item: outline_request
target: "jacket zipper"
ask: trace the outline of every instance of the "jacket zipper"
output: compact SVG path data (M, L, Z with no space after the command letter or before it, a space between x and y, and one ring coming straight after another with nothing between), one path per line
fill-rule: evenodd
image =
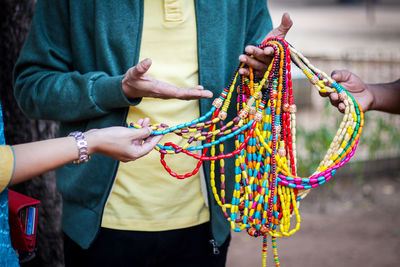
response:
M211 198L212 192L209 191L209 186L207 183L207 176L204 170L203 172L206 185L206 189L208 202L208 205L210 213L210 227L209 231L210 237L209 243L212 245L213 253L214 255L218 255L220 252L219 248L215 239L212 229L212 216L213 218L212 211L213 210L212 203L213 203ZM202 81L201 77L203 73L200 71L201 61L200 53L201 47L201 33L198 26L198 22L199 16L198 12L200 3L199 1L194 1L195 3L196 25L197 38L198 70L198 82L200 85ZM201 100L199 100L199 104L200 112L201 114L202 109ZM203 169L204 167L204 163L202 167Z
M220 252L216 242L214 239L212 239L208 241L212 244L213 248L213 254L216 255L220 254Z

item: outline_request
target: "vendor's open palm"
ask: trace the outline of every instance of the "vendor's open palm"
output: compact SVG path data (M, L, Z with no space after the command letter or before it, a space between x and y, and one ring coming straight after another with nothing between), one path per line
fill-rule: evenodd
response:
M128 70L122 82L122 87L125 94L128 98L151 97L165 99L173 99L171 98L187 100L206 98L209 98L213 96L212 92L204 89L203 87L199 85L193 88L180 88L164 82L156 80L149 75L147 73L152 63L151 59L145 59L133 67Z

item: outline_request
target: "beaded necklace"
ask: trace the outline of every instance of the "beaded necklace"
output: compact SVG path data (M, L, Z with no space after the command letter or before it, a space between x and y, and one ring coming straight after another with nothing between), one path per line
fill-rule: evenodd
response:
M313 188L323 184L332 178L337 169L341 167L354 155L364 123L362 110L354 98L340 85L310 63L303 55L288 44L284 39L273 37L263 42L258 48L273 47L274 56L266 72L259 81L254 77L253 70L249 67L249 77L239 75L238 70L246 65L240 64L228 87L222 90L221 95L214 100L211 108L204 116L189 122L170 127L164 124L152 125L153 135L162 135L175 133L188 141L181 147L171 142L155 146L161 156L161 163L169 174L179 179L184 179L198 173L203 161L210 161L210 182L215 200L221 208L233 231L238 232L245 230L253 237L263 236L263 266L266 266L267 254L267 235L271 236L275 265L280 266L275 238L292 235L299 230L301 221L297 204ZM310 177L303 178L296 175L296 106L293 100L293 92L291 74L291 62L297 65L319 92L330 93L336 91L346 107L342 121L333 139L325 156L314 173ZM185 174L177 174L170 169L165 160L165 155L184 153L199 160L193 171ZM235 161L235 177L227 177L235 181L231 203L227 203L225 197L225 159L233 157ZM237 93L237 116L231 121L224 123L235 89ZM235 151L228 153L224 152L224 142L232 137L235 141ZM220 169L219 175L220 191L218 194L215 170L217 161ZM295 216L296 225L292 226L291 216ZM203 145L193 145L195 141L202 141ZM141 128L136 124L131 122L130 127Z

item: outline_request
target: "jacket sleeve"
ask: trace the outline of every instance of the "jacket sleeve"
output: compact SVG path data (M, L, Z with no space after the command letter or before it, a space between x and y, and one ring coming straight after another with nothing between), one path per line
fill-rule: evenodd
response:
M250 44L255 45L261 44L263 39L272 29L272 22L270 14L268 9L266 0L258 0L256 1L251 1L252 6L249 10L248 21L248 26L246 38L246 44Z
M128 100L122 90L122 81L123 75L117 76L111 76L104 72L100 71L81 73L74 68L69 36L70 29L68 0L39 0L36 6L32 26L15 67L13 76L16 99L24 113L31 118L48 119L62 121L78 121L102 116L117 108L122 108L137 104L141 99Z

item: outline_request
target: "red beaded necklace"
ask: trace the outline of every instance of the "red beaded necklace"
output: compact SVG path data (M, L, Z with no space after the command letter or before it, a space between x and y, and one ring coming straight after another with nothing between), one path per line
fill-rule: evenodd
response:
M300 217L297 203L313 188L330 180L338 168L342 166L354 155L363 126L363 112L353 97L342 87L323 72L316 68L302 55L281 38L273 37L262 43L259 48L272 47L274 50L274 56L264 76L258 80L254 77L253 71L249 66L249 77L239 75L237 70L229 85L214 101L210 110L203 116L190 122L171 127L162 124L153 126L153 135L175 133L188 141L181 147L173 143L166 143L156 147L161 156L161 163L169 174L179 179L185 179L197 173L204 161L210 161L210 182L215 201L219 204L225 217L233 230L239 232L245 230L253 237L263 236L263 266L266 266L267 248L267 235L271 236L275 265L280 266L275 238L293 235L300 227ZM294 104L291 71L292 62L300 68L315 87L321 92L337 92L346 107L342 122L324 158L313 175L303 178L296 176L296 105ZM165 155L183 153L199 160L193 171L185 174L177 174L166 164ZM224 123L234 93L237 93L237 116L231 121ZM235 158L235 177L225 177L225 158ZM231 202L227 203L225 196L226 191L225 182L227 178L235 181ZM235 141L235 150L225 154L224 142L232 137ZM216 168L219 164L219 174L220 192L216 187ZM291 218L294 214L296 221L295 227L291 227ZM202 141L202 145L193 146L195 141ZM140 126L132 123L131 127L140 128ZM242 63L238 69L246 66ZM201 150L200 154L194 153Z

